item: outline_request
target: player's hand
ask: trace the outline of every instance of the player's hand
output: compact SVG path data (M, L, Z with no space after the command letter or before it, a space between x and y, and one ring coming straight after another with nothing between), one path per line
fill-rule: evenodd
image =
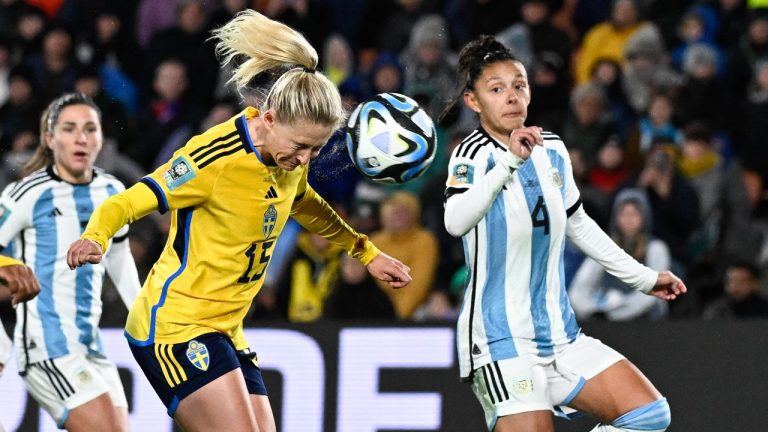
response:
M676 299L678 296L687 292L687 288L680 278L679 278L669 271L664 271L658 273L657 281L655 285L648 294L668 301Z
M409 274L410 268L399 261L381 252L367 265L367 269L372 276L378 279L389 283L392 288L401 288L407 285L412 279Z
M27 265L11 265L9 266L0 267L0 282L8 287L10 291L13 305L33 299L40 291L40 286L32 270Z
M80 239L71 244L67 253L67 263L70 269L74 269L87 263L96 264L101 261L103 254L101 246L96 242L86 239Z
M542 128L537 126L530 126L514 130L510 135L508 146L509 151L516 156L524 160L528 159L536 145L543 145Z

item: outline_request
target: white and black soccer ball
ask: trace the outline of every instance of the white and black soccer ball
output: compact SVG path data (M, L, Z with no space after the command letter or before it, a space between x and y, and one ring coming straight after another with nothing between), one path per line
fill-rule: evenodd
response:
M404 183L414 179L427 170L434 158L436 150L436 133L433 120L429 116L413 99L398 93L381 93L366 101L359 104L349 117L346 129L347 148L351 158L358 170L368 178L377 182L393 184Z

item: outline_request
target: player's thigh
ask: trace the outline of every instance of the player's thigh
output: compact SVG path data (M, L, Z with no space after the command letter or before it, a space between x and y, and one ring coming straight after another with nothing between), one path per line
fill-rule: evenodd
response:
M579 410L589 414L608 424L627 412L646 405L662 397L652 384L637 367L626 359L622 359L588 380L582 389L569 405Z
M234 369L193 392L179 402L173 419L187 432L222 430L253 431L258 431L257 423L242 373L240 369Z
M128 431L128 416L126 407L115 407L110 395L106 393L70 411L64 426L70 432L88 432L96 430L103 431Z
M255 353L248 350L238 351L237 355L245 381L246 387L250 397L251 405L259 427L259 432L276 432L276 426L270 402L267 395L267 391L256 357Z
M251 405L259 428L259 432L276 432L276 425L271 405L267 396L263 395L257 395L251 394L250 397Z
M472 389L482 406L488 430L500 432L523 431L547 432L552 430L552 406L548 397L548 382L546 366L542 360L532 354L516 358L496 361L483 366L474 371Z
M60 357L41 361L30 366L24 379L30 394L53 418L61 428L76 409L78 413L86 411L77 409L103 396L103 401L109 401L104 406L109 408L102 413L98 420L108 425L119 424L117 407L126 408L127 404L122 386L115 365L108 361L77 354L72 354Z

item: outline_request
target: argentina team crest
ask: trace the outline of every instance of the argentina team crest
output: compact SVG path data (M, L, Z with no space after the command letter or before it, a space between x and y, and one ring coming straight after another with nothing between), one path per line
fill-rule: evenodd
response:
M195 340L189 341L188 347L186 351L186 355L189 361L197 368L201 370L206 371L208 368L210 361L210 357L206 345Z
M554 167L550 169L550 177L552 185L557 188L562 188L563 184L563 181L558 169Z
M276 224L277 220L277 212L274 206L270 204L264 214L263 219L263 232L265 238L269 238Z

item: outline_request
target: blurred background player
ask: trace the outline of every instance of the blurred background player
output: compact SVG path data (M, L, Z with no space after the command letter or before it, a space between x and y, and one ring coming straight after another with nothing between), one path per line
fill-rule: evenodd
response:
M120 227L102 264L69 272L63 261L67 246L78 237L94 208L110 196L124 189L117 179L93 166L103 142L100 113L94 102L82 94L69 93L56 98L42 114L40 144L26 167L30 174L5 188L0 198L3 214L0 218L0 246L3 254L16 256L31 267L40 285L40 295L18 306L15 342L20 372L31 395L53 418L59 427L72 431L101 430L128 431L127 400L115 365L105 357L98 326L102 313L101 293L104 273L108 273L126 305L130 307L140 287L137 271L126 240L128 227ZM8 247L13 243L24 248Z

